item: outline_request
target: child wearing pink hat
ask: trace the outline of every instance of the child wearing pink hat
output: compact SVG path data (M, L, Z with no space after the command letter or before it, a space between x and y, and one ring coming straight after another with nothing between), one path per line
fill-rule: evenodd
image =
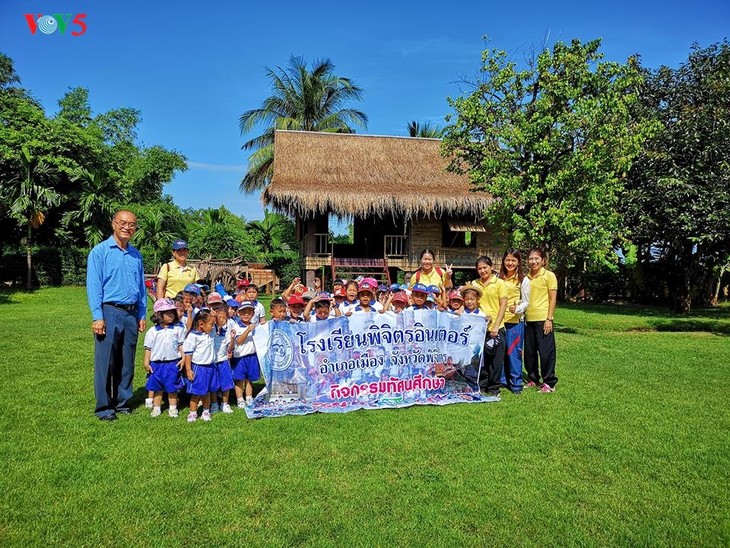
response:
M165 298L155 301L153 321L155 325L146 332L144 340L144 356L143 361L145 369L149 374L145 388L153 393L153 402L151 417L157 417L161 415L161 403L163 392L167 392L169 403L168 415L174 418L178 416L177 403L177 391L182 387L181 374L183 355L182 348L185 335L185 328L179 321L177 309L175 303L172 299Z
M364 278L358 285L358 291L357 295L358 299L358 303L348 315L364 313L371 313L376 311L373 305L375 300L377 285L372 278Z
M448 301L447 305L446 312L458 315L462 314L464 310L464 300L462 296L458 290L451 290L448 295Z

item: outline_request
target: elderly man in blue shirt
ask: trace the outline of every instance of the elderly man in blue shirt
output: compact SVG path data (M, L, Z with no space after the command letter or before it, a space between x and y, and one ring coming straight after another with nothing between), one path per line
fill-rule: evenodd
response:
M92 330L95 335L94 366L94 386L96 401L95 413L100 420L109 421L117 420L117 413L126 414L131 413L129 402L133 394L133 381L138 333L144 331L146 326L146 292L143 266L141 253L129 243L137 228L137 218L131 211L121 210L115 214L112 223L113 235L93 248L89 254L87 266L87 296L93 319Z

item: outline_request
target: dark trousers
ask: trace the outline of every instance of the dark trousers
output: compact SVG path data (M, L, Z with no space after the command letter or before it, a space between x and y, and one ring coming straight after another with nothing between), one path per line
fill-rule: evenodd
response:
M105 336L95 336L94 363L94 387L96 402L95 414L99 417L112 414L116 411L129 410L129 402L133 394L133 381L136 349L138 337L138 323L135 312L130 312L108 305L104 305L103 310L106 332Z
M495 355L489 355L485 350L483 353L483 364L480 376L480 388L489 392L499 391L501 384L501 376L504 368L506 351L505 336L505 329L499 329L499 336L501 341L496 350ZM490 332L488 331L485 338L485 344L491 337Z
M524 364L528 375L528 380L540 385L540 376L543 382L553 388L559 380L555 374L556 352L556 345L553 331L546 335L544 333L544 321L525 322Z

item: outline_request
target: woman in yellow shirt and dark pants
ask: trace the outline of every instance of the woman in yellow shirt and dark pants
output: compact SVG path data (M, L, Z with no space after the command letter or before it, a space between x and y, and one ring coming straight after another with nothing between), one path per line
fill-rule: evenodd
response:
M479 302L480 308L487 317L488 325L483 354L484 358L482 370L486 379L480 379L480 385L488 395L498 397L501 385L500 377L504 368L505 352L505 327L504 318L507 307L507 288L503 280L497 277L492 268L493 263L488 256L480 256L476 261L476 271L480 278L471 283L482 289L482 295Z
M528 382L525 388L538 387L542 393L554 392L558 379L555 374L556 348L553 325L557 294L557 280L554 273L544 268L545 263L544 252L538 248L534 248L529 251L528 259L530 286L530 301L525 313L526 320L524 356L525 366L528 376Z

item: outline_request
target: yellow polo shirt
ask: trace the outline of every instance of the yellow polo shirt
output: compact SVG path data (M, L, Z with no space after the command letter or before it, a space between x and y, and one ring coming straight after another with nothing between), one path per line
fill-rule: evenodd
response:
M417 283L423 284L427 286L432 285L438 286L439 288L443 289L443 277L438 272L435 266L428 275L422 271L418 280L416 282L417 274L415 273L411 276L409 286L411 287Z
M491 278L486 282L482 282L478 279L471 283L478 286L482 289L482 296L479 301L480 309L484 314L490 318L490 322L487 329L491 331L494 327L500 307L500 299L508 299L508 290L505 282L493 274ZM505 323L503 318L497 329L503 328Z
M522 314L511 313L508 309L512 306L516 306L519 304L521 296L521 285L516 274L503 280L507 288L507 309L505 313L505 323L519 323Z
M195 267L187 265L184 267L174 260L163 264L157 277L166 282L165 291L165 297L170 298L174 298L177 293L183 290L186 285L196 282L200 278Z
M549 291L553 290L557 291L558 286L556 277L554 273L542 267L538 273L534 277L528 274L531 284L530 297L529 304L525 312L525 317L526 321L546 321L549 309Z

